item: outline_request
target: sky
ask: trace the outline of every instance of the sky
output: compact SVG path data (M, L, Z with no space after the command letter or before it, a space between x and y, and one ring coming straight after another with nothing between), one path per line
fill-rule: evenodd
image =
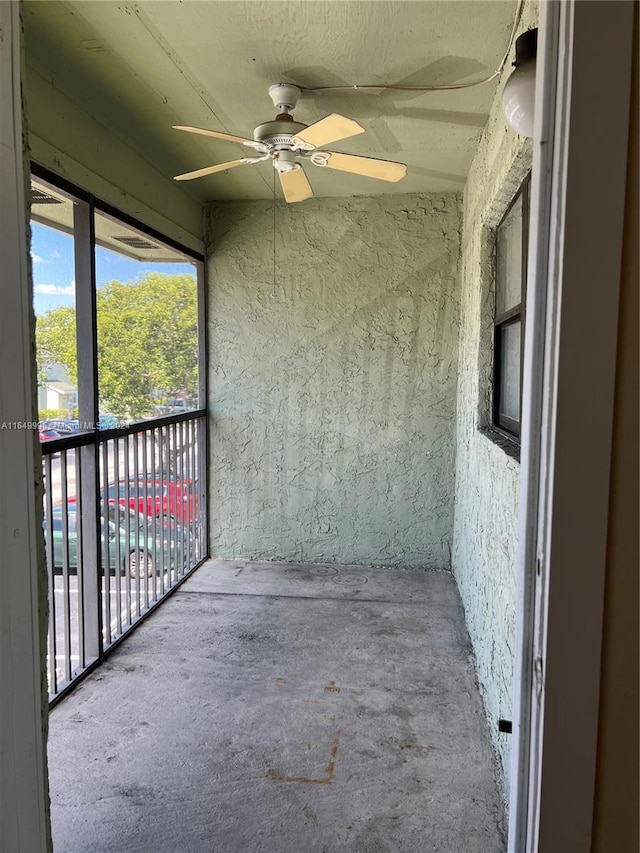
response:
M75 278L72 236L58 230L32 222L32 244L31 248L34 289L34 307L36 315L40 315L53 308L75 305ZM114 279L125 282L143 278L150 272L161 272L167 274L193 273L192 264L164 263L148 263L133 260L117 253L100 247L96 247L96 281L98 289L106 283Z

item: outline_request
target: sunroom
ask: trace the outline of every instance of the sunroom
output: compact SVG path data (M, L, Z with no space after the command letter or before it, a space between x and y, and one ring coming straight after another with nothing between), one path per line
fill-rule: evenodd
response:
M17 806L11 851L48 850L50 812L55 850L360 851L521 852L537 849L542 805L554 794L542 785L540 750L548 622L544 540L552 510L542 485L553 466L553 340L560 289L553 258L553 215L565 215L560 137L573 104L561 82L580 59L557 46L597 27L597 11L576 24L576 5L511 0L463 3L296 0L128 3L23 1L4 9L13 51L6 58L13 100L15 167L24 169L25 191L14 203L28 221L29 275L22 261L19 336L25 357L23 408L3 406L3 438L32 436L33 478L22 499L33 551L31 644L43 687L41 742L33 760L42 822L22 830ZM595 781L601 631L585 654L584 719L575 736L592 744L558 788L575 775L576 825L557 830L567 853L589 819ZM633 4L620 3L613 25L621 61L617 103L606 101L620 158L616 197L602 197L601 217L617 229L610 269L623 251L622 222L604 212L624 210ZM536 131L504 116L513 74L536 78ZM602 616L604 563L585 571L584 631ZM612 417L588 438L610 465ZM603 339L615 342L618 302L601 305ZM606 501L591 528L606 541ZM592 357L615 375L615 349ZM557 528L569 535L572 521L556 515ZM550 809L549 834L561 823Z

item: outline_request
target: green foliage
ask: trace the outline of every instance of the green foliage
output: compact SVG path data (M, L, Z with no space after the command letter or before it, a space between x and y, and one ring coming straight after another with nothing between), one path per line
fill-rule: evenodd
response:
M122 417L140 418L152 414L154 401L160 397L170 397L183 392L190 396L196 396L198 379L197 290L195 278L189 275L169 275L150 273L141 281L127 282L111 281L97 291L97 318L99 393L101 410L112 412ZM39 365L60 361L65 367L72 381L77 382L77 368L75 330L75 308L60 308L49 311L37 320L37 348Z
M39 413L39 420L42 421L59 420L63 420L67 418L68 414L67 410L59 409L40 409L38 415Z
M52 363L58 362L64 365L71 382L77 385L76 328L75 307L63 307L49 311L37 318L36 333L38 373L41 383L45 375L45 367Z

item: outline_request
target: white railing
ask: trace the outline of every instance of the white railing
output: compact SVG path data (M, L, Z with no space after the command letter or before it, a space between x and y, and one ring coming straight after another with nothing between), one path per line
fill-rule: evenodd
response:
M76 680L104 657L110 649L207 557L206 416L200 411L119 429L74 434L42 444L45 491L44 532L49 584L48 677L50 702L54 702L71 688Z

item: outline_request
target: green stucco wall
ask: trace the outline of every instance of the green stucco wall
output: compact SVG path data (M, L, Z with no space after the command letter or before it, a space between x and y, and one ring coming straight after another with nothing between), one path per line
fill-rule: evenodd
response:
M211 203L206 212L210 370L211 448L211 535L213 556L271 558L384 565L412 565L449 569L452 530L458 331L459 198L458 194L310 200L298 205L276 204L275 283L272 202Z
M455 509L452 567L462 598L468 630L474 648L479 682L507 791L509 783L512 735L498 732L498 719L513 720L516 600L516 565L518 541L520 462L504 450L490 430L492 415L493 322L494 311L493 232L531 166L532 142L507 128L501 104L502 92L512 68L508 63L495 96L490 115L469 173L464 195L461 267L461 318L458 386ZM526 1L517 34L536 25L538 4Z

